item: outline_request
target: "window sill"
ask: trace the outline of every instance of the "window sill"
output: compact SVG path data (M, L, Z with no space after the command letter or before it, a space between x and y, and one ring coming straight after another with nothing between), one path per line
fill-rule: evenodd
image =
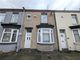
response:
M0 42L0 44L16 44L18 42Z
M37 44L49 45L55 44L53 43L55 42L50 43L46 43L42 42L43 43L39 42Z
M74 42L75 45L80 45L80 43L78 42Z

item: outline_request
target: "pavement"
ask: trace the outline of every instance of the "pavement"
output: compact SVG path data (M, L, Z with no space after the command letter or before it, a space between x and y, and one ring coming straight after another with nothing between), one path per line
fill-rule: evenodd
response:
M5 53L0 55L0 60L80 60L80 52L33 52L29 51L27 52L23 51L25 52L21 52L15 53L17 52L10 53L6 53L5 55Z

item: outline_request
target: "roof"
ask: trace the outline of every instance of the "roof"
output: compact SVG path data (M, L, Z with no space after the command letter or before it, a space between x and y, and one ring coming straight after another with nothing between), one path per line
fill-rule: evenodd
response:
M0 8L0 11L25 11L23 10L30 12L80 12L80 10L45 10L33 9L29 9L21 8L23 9L17 8Z

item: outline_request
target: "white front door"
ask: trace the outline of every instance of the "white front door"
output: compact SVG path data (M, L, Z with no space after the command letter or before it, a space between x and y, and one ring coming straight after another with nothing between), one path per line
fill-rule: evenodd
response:
M25 48L30 48L31 44L31 32L26 32L25 39L24 49Z
M63 32L60 32L60 38L61 44L61 48L65 49L66 48L67 48L66 40L65 31L63 29Z

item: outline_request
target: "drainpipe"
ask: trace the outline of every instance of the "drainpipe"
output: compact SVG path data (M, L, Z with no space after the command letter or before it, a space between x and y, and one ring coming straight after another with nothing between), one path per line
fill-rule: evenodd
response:
M53 11L54 13L54 19L55 25L56 29L55 27L56 31L56 36L57 40L58 52L59 50L59 43L58 34L57 25L56 18L55 11Z
M24 25L25 19L25 15L26 17L25 13L26 14L24 6L23 8L22 6L23 10L23 17L22 28L22 32L21 30L22 34L24 34L22 33L26 30L24 30L25 26L24 27L25 23ZM21 44L21 49L24 45L23 44L23 38L22 40L23 36L21 39L22 39L21 42L20 46Z
M17 43L16 50L17 53L21 48L22 40L22 33L24 30L23 31L24 27L25 13L25 9L26 8L22 7L23 9L22 13L23 11L23 13L21 25L21 32L20 32L18 36L20 35L20 39L21 38Z

